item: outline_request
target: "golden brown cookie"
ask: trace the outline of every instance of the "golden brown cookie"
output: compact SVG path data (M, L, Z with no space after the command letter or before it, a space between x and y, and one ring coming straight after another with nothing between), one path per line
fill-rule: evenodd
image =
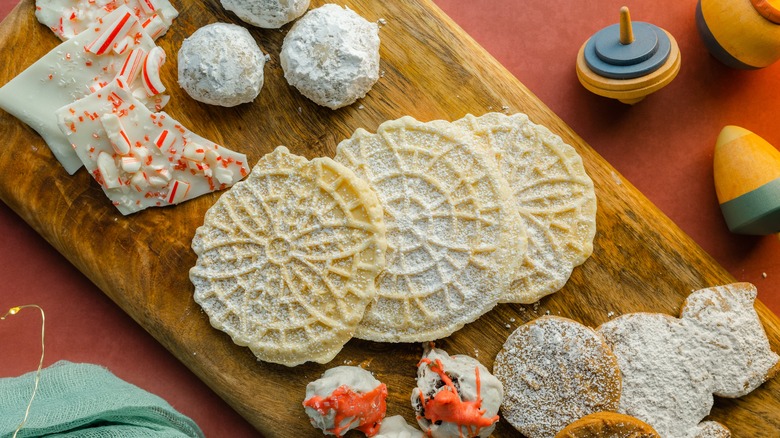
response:
M587 415L575 421L567 426L556 435L555 438L660 438L660 435L648 424L632 416L611 412L603 411Z
M494 363L494 375L502 382L505 394L501 412L509 423L529 438L553 438L557 432L573 421L594 412L617 410L621 392L621 378L617 360L599 333L573 320L554 316L545 316L519 327L507 340Z

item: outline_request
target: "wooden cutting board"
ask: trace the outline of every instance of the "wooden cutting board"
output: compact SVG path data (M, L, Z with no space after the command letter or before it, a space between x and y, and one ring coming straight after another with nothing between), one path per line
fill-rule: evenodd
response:
M502 305L438 344L449 352L475 355L489 368L505 339L517 326L546 313L565 316L595 326L615 315L638 311L677 313L685 296L694 289L732 282L733 278L622 177L540 101L428 0L379 1L349 0L343 2L369 20L387 20L380 32L383 76L363 101L335 112L312 104L284 82L278 55L286 30L250 29L263 51L271 55L263 91L255 103L230 109L204 105L190 99L176 84L176 55L182 40L202 25L218 21L239 22L233 14L224 11L217 0L199 1L173 0L181 15L159 43L169 55L162 74L172 96L166 111L194 131L232 149L246 153L252 163L281 143L307 158L334 154L336 144L360 126L372 131L383 121L409 114L421 120L450 119L493 111L526 112L534 122L546 125L578 150L595 185L598 199L598 228L593 256L575 271L564 289L534 306ZM332 363L291 368L257 362L252 354L209 325L207 318L194 301L187 271L196 261L189 244L207 209L217 200L217 193L171 208L153 209L122 218L86 171L70 177L58 164L40 137L30 128L0 110L0 135L5 144L0 150L0 197L142 326L267 437L323 436L310 426L301 406L306 384L334 365L362 364L389 386L388 412L414 419L409 400L422 345L351 341ZM0 26L0 85L5 83L58 44L58 38L33 18L34 0L24 0ZM711 417L729 426L736 437L768 436L780 429L780 379L773 379L746 397L735 400L718 399ZM756 304L775 351L780 351L780 320L761 303ZM503 420L494 436L520 436Z

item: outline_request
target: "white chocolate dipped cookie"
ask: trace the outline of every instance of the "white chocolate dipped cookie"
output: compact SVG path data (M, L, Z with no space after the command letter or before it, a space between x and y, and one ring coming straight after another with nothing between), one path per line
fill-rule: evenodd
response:
M318 158L308 161L280 146L274 152L263 157L253 169L249 177L226 193L207 212L204 223L196 232L192 246L198 256L197 265L190 270L190 278L195 286L195 299L207 313L213 326L228 333L236 344L249 347L260 360L293 366L309 361L323 363L330 361L351 337L375 292L374 279L384 265L385 233L381 206L370 188L350 170L328 158Z
M264 69L266 58L251 35L244 27L227 23L213 23L200 28L182 42L178 55L178 83L194 99L204 103L229 107L253 101L259 94L264 82Z
M350 430L357 430L369 436L375 436L385 424L387 388L368 371L357 366L339 366L326 370L320 378L308 384L303 405L312 425L327 435L334 435L340 437Z
M581 264L591 255L596 228L596 212L597 206L593 183L585 171L581 158L575 150L543 126L532 123L526 115L520 113L509 116L499 113L489 113L479 117L469 115L453 123L472 132L483 146L495 154L501 173L507 180L528 236L528 247L522 264L519 268L508 291L500 298L501 302L531 303L562 288L571 274L573 268Z
M427 437L438 438L455 438L466 437L485 438L491 435L499 419L498 412L504 393L502 383L494 376L477 360L469 356L457 354L451 356L443 350L428 345L418 365L417 378L417 385L412 391L411 402L417 416L418 423Z
M285 37L280 55L280 61L287 82L296 88L305 96L319 105L334 109L346 106L365 96L379 78L379 46L378 25L365 19L350 9L333 4L326 4L310 11L296 22Z
M555 316L544 316L517 328L507 339L494 364L494 374L504 385L505 394L502 412L507 421L519 431L529 438L552 438L567 425L584 416L596 412L617 410L621 392L621 379L617 361L602 337L594 330L575 321Z
M36 0L36 6L35 15L39 22L47 26L63 41L70 39L83 31L100 22L106 15L120 7L125 6L132 10L139 21L144 32L154 40L165 34L175 18L178 16L178 12L168 0Z
M223 7L227 10L234 12L241 20L258 27L270 29L276 29L294 20L304 14L309 6L310 0L220 0Z
M661 436L672 438L722 436L724 428L717 424L709 425L700 422L708 415L713 404L713 393L728 397L737 397L748 393L777 372L778 357L771 349L753 305L757 290L751 285L743 282L729 285L703 289L692 293L685 302L680 319L661 314L641 313L626 314L601 325L597 330L604 335L618 359L623 382L619 411L637 417L654 427Z
M518 214L509 198L508 188L492 157L482 152L468 141L469 136L447 122L439 121L424 123L406 117L383 123L373 135L359 128L351 138L339 143L335 160L354 170L376 192L384 210L384 218L387 229L387 265L377 280L377 297L369 306L356 334L361 339L390 342L423 342L445 337L492 309L506 289L525 248L525 233L518 226Z

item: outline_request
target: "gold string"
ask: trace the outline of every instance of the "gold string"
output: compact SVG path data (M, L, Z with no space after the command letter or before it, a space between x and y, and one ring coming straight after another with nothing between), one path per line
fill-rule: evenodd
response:
M45 314L43 310L40 306L33 304L28 304L30 305L16 306L8 310L4 316L0 317L0 320L5 320L10 315L12 316L17 314L21 310L25 308L36 308L40 311L42 320L41 325L41 355L34 381L34 386L33 391L25 411L24 417L21 423L17 427L13 434L13 438L16 438L18 433L25 425L28 419L31 406L37 391L40 379L40 375L44 359L45 344L44 340L45 326Z

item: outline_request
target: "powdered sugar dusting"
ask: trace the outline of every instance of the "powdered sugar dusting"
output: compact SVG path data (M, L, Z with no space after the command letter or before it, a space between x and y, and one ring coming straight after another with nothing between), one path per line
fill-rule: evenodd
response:
M732 285L703 289L690 295L683 308L681 319L661 314L638 313L623 315L604 324L598 329L606 338L618 359L623 379L623 391L620 402L620 412L635 416L650 424L664 437L683 438L698 436L699 422L708 415L713 403L713 393L731 397L737 397L748 393L774 373L779 357L771 351L765 334L752 305L756 293L752 285L738 283Z
M621 390L620 373L616 359L600 335L590 328L569 319L543 316L518 328L507 340L495 359L494 374L504 384L505 394L502 411L506 419L517 429L530 438L552 437L569 423L590 413L617 409Z
M280 55L280 61L287 81L305 96L320 105L335 109L348 105L365 96L379 77L379 47L378 24L369 22L352 10L333 4L327 4L310 11L295 24L285 37Z
M507 200L509 195L505 180L501 178L494 160L469 143L467 134L442 121L422 123L406 116L398 120L383 123L374 135L361 129L338 146L335 159L353 170L375 190L384 210L388 245L386 268L377 279L377 298L369 307L356 335L360 338L378 341L401 342L431 341L446 336L493 308L502 292L508 287L511 275L522 256L525 244L525 235L518 227L517 212Z
M509 116L499 113L489 113L479 117L469 115L453 123L473 131L481 146L496 156L502 174L507 180L528 236L528 246L523 264L515 274L513 285L499 301L510 302L531 303L560 289L567 281L574 267L583 263L592 254L596 225L596 200L593 183L585 171L581 158L577 152L545 127L532 123L525 114L519 113Z
M309 6L310 0L220 0L225 9L233 12L244 21L258 27L270 29L276 29L304 14Z
M375 292L374 279L384 265L384 227L380 205L372 191L348 169L327 158L309 160L291 154L281 146L261 159L247 179L222 196L207 212L204 223L196 232L191 246L198 256L197 265L190 270L190 278L195 286L194 298L207 313L213 326L228 333L236 344L250 347L259 359L291 366L308 361L329 362L350 338Z

